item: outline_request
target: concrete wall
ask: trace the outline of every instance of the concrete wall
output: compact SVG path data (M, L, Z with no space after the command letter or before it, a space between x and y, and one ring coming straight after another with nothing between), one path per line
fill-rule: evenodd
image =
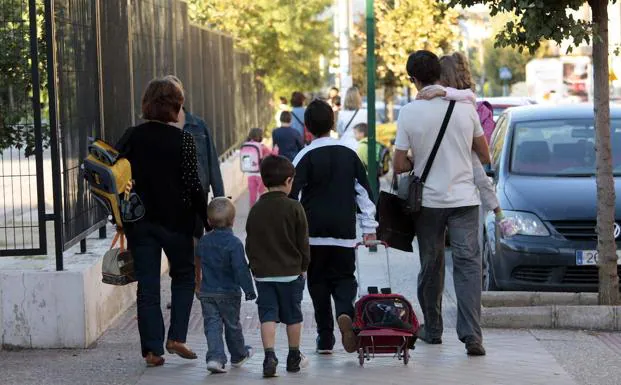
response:
M239 151L237 151L221 163L221 169L226 195L231 197L235 201L242 195L247 188L247 178L241 170L240 167Z

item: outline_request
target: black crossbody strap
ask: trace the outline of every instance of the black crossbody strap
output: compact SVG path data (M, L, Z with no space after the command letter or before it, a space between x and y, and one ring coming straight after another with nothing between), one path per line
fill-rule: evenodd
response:
M421 182L424 184L427 178L438 151L440 145L443 138L455 105L456 101L450 101L450 102L439 132L431 152L426 164L423 172L421 176Z
M300 118L296 116L292 111L291 114L294 118L295 118L297 122L303 126L305 125L300 119Z
M360 109L356 109L353 115L345 127L343 134L346 132L356 116L359 110Z

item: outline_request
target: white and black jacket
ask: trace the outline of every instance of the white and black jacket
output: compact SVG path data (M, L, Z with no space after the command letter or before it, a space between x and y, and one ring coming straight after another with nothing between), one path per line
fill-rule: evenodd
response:
M293 162L297 170L290 196L295 199L299 198L305 210L309 227L310 245L319 246L331 246L354 247L356 243L356 215L359 207L358 216L363 233L375 233L378 224L375 218L375 207L365 168L355 152L337 140L330 138L320 138L315 140L298 154Z

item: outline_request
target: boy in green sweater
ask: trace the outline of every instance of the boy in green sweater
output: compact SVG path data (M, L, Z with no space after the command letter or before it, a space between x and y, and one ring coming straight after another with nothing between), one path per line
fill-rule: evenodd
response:
M354 128L354 133L355 137L358 142L357 152L358 156L365 167L368 171L368 127L367 123L358 123ZM383 167L382 162L380 158L382 149L382 145L378 142L376 142L376 160L379 162L378 167ZM379 174L378 172L377 181L377 186L380 186L379 178Z
M258 294L258 311L261 324L261 334L265 355L263 366L263 377L275 377L278 361L274 350L276 327L276 323L282 322L287 325L289 349L286 368L288 372L297 372L308 364L306 357L299 351L303 318L301 306L307 271L310 261L310 252L307 220L303 207L299 202L288 198L295 174L295 168L287 158L280 156L268 156L261 161L260 170L262 180L268 190L251 209L247 219L246 252L255 281Z

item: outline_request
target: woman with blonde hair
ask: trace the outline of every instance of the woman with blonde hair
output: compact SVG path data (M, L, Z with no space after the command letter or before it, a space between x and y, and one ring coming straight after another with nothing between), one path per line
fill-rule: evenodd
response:
M339 112L336 127L337 132L343 144L357 152L358 143L355 136L354 129L355 126L361 123L367 123L367 110L362 108L362 98L359 89L356 87L352 87L347 90L343 105L343 109Z
M119 151L131 164L134 189L143 201L146 215L140 221L124 224L130 250L133 256L135 272L138 283L137 292L138 325L142 354L148 367L164 365L164 346L169 353L188 359L197 359L196 354L185 344L195 287L195 274L193 238L196 216L200 218L204 229L209 230L206 200L197 169L196 148L191 134L176 127L184 100L183 91L176 82L168 78L153 79L148 85L142 99L142 117L146 122L127 130L116 146ZM165 327L160 304L160 279L162 250L168 258L170 269L172 299L168 334L165 345Z

